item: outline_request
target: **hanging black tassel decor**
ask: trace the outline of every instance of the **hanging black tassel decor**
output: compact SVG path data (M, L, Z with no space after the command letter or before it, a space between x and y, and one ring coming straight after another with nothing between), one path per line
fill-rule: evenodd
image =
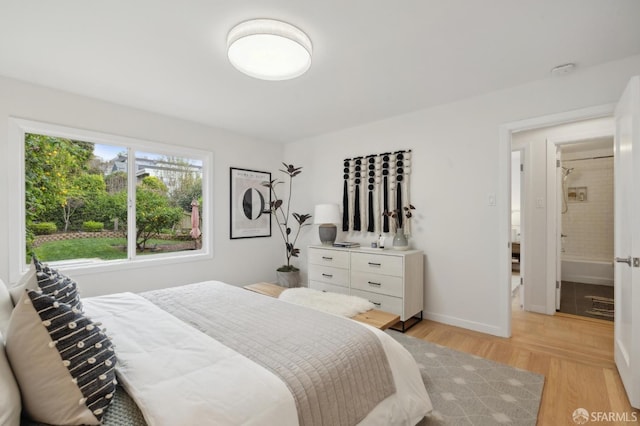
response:
M410 208L410 192L409 181L411 170L411 150L398 150L398 151L347 158L343 160L343 196L342 231L349 233L353 232L372 233L376 235L396 232L396 228L402 228L402 232L409 236L411 223L407 220L405 208Z
M374 202L373 198L374 193L375 173L375 159L372 155L367 158L368 166L367 164L368 172L368 183L367 187L368 191L367 214L367 232L374 232L375 227L374 208Z
M349 161L347 158L344 162L343 179L344 179L343 190L343 207L342 230L347 233L349 229L349 202L348 191L349 183L348 185L349 177Z
M403 174L403 160L404 156L403 155L404 151L399 151L396 156L396 178L397 182L396 199L396 209L398 210L397 215L398 226L401 227L403 226L404 215L403 208L402 200Z
M389 154L383 154L382 159L382 164L383 186L383 212L388 212L389 206L388 192L389 192L388 184L389 166ZM389 232L389 219L387 215L383 215L383 232Z
M355 189L354 206L353 229L355 231L361 231L361 216L360 197L361 175L361 159L355 159Z

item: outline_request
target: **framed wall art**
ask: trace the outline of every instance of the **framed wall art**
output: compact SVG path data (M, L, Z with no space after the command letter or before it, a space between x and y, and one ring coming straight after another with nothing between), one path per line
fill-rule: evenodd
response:
M271 173L230 167L230 239L265 237L271 237L271 216L268 211L271 199L271 195L267 187L263 186L261 182L267 182L271 180Z

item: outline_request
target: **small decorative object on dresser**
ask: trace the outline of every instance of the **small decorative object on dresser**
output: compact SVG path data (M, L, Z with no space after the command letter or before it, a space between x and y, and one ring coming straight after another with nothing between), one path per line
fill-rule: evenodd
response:
M392 248L395 250L406 250L409 248L407 236L406 236L402 227L397 228L397 229L393 239L393 243Z
M395 250L407 250L409 247L406 230L409 226L409 222L413 215L411 211L416 209L413 205L409 204L401 209L397 209L389 211L384 211L382 215L394 219L394 223L395 235L394 235L392 248ZM403 222L403 217L406 218Z
M298 237L302 228L309 225L307 222L312 216L308 214L291 213L297 224L297 229L294 234L291 226L289 225L293 178L301 173L302 167L297 167L283 163L285 170L279 170L289 176L289 185L288 198L285 207L283 200L279 198L275 190L276 186L283 182L276 179L268 181L262 182L262 185L268 188L273 199L270 203L268 208L263 212L273 216L278 224L278 228L284 241L286 260L286 264L277 269L277 274L278 283L285 287L298 287L300 282L299 269L291 264L291 257L298 257L300 250L295 247Z
M409 250L401 252L353 248L342 248L322 246L310 246L308 256L308 271L309 287L318 290L354 295L368 300L375 305L375 309L395 314L400 316L400 330L405 331L422 319L424 287L423 270L423 252L418 250Z

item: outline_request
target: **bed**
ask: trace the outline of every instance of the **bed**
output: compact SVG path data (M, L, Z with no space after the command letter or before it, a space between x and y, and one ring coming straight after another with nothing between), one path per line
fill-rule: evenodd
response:
M73 349L90 361L83 362L91 374L98 364L104 370L92 381L83 382L85 376L57 380L94 388L90 393L82 389L71 398L76 412L63 424L148 425L152 426L201 424L230 425L415 425L431 411L431 403L415 361L403 347L387 334L375 328L344 318L278 300L217 281L210 281L138 294L124 293L81 299L70 290L72 286L67 278L64 291L68 304L54 302L53 296L23 289L9 322L7 312L13 308L3 284L0 289L0 331L6 332L6 358L0 350L0 405L0 424L17 425L19 413L29 413L36 421L22 419L23 424L60 424L61 418L51 418L50 394L63 393L55 382L47 393L33 396L23 370L32 370L35 364L66 364L60 373L63 377L81 366L74 356L60 355L54 349L69 339L75 339ZM26 353L16 352L19 339L13 323L37 313L41 316L57 309L66 309L64 315L53 314L36 324L32 334L40 333L55 344L39 344ZM57 361L34 361L32 351L43 350L46 356L56 353ZM82 340L77 334L78 328L95 334ZM83 341L100 348L90 356ZM55 327L59 316L66 316L64 327ZM52 334L64 328L71 337ZM38 378L50 373L39 371Z

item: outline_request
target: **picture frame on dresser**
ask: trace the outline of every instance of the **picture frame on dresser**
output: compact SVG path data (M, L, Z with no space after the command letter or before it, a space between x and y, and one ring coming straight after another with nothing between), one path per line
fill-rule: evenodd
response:
M271 182L271 173L243 168L230 167L230 239L236 239L266 237L271 237L272 233L271 214L268 213L271 197L269 190L262 182Z

